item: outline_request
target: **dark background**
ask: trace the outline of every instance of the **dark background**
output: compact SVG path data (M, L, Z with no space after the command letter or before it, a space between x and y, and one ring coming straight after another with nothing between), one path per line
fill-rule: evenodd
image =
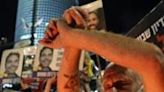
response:
M0 13L1 11L0 16L0 38L3 37L7 37L9 42L13 41L14 37L15 25L16 12L17 8L17 0L1 0L0 5Z
M160 0L103 0L104 6L105 15L106 19L106 23L109 30L110 28L113 32L120 33L125 33L127 32L140 20L157 4L158 4ZM8 42L13 42L14 40L15 25L17 6L18 0L1 0L0 7L0 29L0 38L2 37L6 37L8 40ZM80 4L84 4L95 0L80 0Z

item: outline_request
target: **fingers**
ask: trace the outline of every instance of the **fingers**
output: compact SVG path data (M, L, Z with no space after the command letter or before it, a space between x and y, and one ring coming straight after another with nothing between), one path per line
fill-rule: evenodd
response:
M69 24L65 24L67 23L63 20L58 20L56 26L57 24L57 29L60 33L70 31L72 29L67 25Z
M54 39L56 40L48 40L44 38L40 40L39 39L39 44L40 44L46 47L53 48L62 48L63 46L60 41L60 37L58 36Z
M79 13L80 11L80 13L84 19L87 19L89 15L89 11L86 9L85 9L78 7L74 7L76 8Z
M49 36L50 37L52 38L56 37L56 36L58 33L56 22L56 20L52 20L49 22L48 29L47 27L48 31L46 31Z
M71 24L73 20L72 21L71 13L70 15L69 10L66 10L63 15L64 18L68 24Z
M88 16L86 11L78 7L73 7L65 11L63 16L67 23L70 24L74 22L77 24L75 25L81 26L85 26L86 25L86 21L85 21L87 16Z
M53 47L52 42L53 41L44 40L46 39L41 39L40 41L39 39L39 44L40 44L46 47L52 48Z
M52 41L57 37L58 33L56 25L56 21L55 20L51 20L50 22L49 20L49 23L44 34L43 40L42 38L39 42L39 43L46 46L47 47L52 47Z
M53 29L52 28L48 28L48 30L46 30L45 34L49 39L53 39Z
M56 25L56 21L52 20L49 22L49 23L45 32L44 38L48 40L54 40L56 37L58 33L58 31Z

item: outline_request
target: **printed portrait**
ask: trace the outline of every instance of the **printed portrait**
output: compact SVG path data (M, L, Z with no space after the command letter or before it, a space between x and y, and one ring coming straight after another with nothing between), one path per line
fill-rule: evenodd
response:
M3 73L3 77L8 78L19 77L21 76L23 61L23 56L22 49L11 49L9 50L5 50L3 53L1 61L1 69Z

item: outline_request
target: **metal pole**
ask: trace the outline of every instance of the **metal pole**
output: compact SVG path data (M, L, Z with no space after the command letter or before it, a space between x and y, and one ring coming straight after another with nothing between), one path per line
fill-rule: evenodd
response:
M37 12L37 1L39 0L34 0L33 3L33 7L32 20L32 26L31 30L32 28L31 33L31 45L34 45L34 41L35 37L34 38L35 31L36 29L34 25L35 25L36 18Z

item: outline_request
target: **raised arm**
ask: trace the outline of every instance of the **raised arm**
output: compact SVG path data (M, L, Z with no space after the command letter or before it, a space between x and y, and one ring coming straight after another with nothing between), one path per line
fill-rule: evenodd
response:
M134 70L140 74L143 78L145 89L148 92L164 92L164 63L164 56L160 49L155 46L152 44L146 42L142 42L131 38L116 34L110 32L106 33L94 32L85 31L81 29L77 29L69 27L66 23L62 21L58 21L57 24L57 29L59 34L57 35L55 40L51 40L53 41L47 43L45 38L41 42L41 43L46 46L55 48L57 46L55 42L60 42L61 47L71 47L76 48L83 49L94 52L104 57L109 60L114 62L119 65L121 65Z
M79 73L78 71L79 67L78 69L80 55L81 51L79 49L73 48L65 48L64 54L61 66L60 65L60 70L58 74L57 88L58 92L80 92L80 88Z
M146 91L149 92L163 92L164 82L164 70L163 66L164 62L164 56L160 49L155 46L152 44L145 42L143 42L130 38L116 34L112 33L106 33L90 32L84 31L80 29L72 29L69 33L70 39L69 37L66 39L70 41L67 44L68 46L75 47L82 49L88 50L96 53L118 64L132 69L139 73L143 77L145 89L151 91ZM65 25L62 25L65 23L60 23L62 22L58 23L59 28L64 28ZM64 29L59 29L62 30L66 30ZM79 43L80 41L80 45Z
M58 72L57 85L57 90L60 92L80 92L80 87L79 76L78 72L80 71L78 69L79 65L79 59L81 52L81 50L80 49L64 46L65 50L64 51L64 55L62 61L62 65L61 63L59 74ZM84 19L82 18L86 16L88 14L81 9L77 7L77 9L74 8L76 7L73 7L65 11L65 13L63 15L63 20L68 23L67 24L78 27L84 28L85 23L86 24ZM56 39L55 42L53 42L53 44L55 44L56 47L61 47L63 45L60 39L61 39L58 35L56 23L56 20L52 20L54 19L50 20L49 24L46 30L44 38L40 41L40 43L46 46L45 43L52 43L53 40ZM50 88L53 81L49 81L51 82L46 86L47 88L46 92L48 92ZM75 22L75 24L71 24L74 20ZM50 48L54 48L54 45L53 47ZM81 14L82 14L82 16L80 15ZM75 17L76 15L76 19ZM57 31L54 31L55 30ZM80 12L80 14L79 13Z

